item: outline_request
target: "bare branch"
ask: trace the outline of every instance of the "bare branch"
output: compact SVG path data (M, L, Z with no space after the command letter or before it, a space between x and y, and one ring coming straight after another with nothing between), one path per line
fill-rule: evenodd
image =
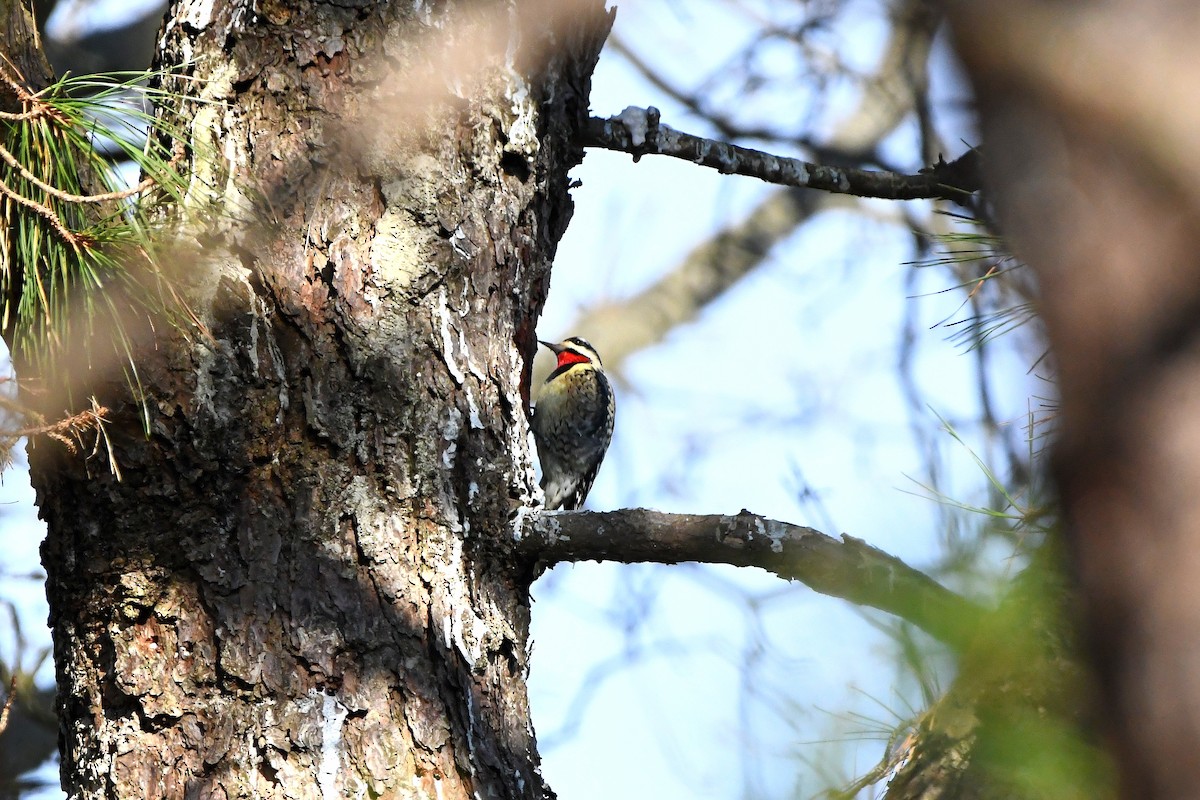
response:
M670 330L695 318L701 310L761 264L774 246L819 212L834 207L851 207L859 201L850 196L790 188L771 192L743 221L727 227L693 249L676 268L634 297L621 301L607 301L588 309L565 329L600 345L609 371L619 376L625 357L661 341ZM819 147L796 136L789 139L793 145L802 146L818 160L851 163L879 162L874 153L879 142L912 111L926 91L929 53L941 17L938 7L920 0L905 0L897 5L889 38L876 73L862 84L862 95L856 108L836 126L827 142ZM683 93L649 72L646 79L711 123L723 137L751 136L757 133L710 115L708 107L689 105ZM535 367L535 383L540 383L548 373L543 362ZM651 69L647 63L630 60L632 67L644 72ZM619 40L608 43L621 52Z
M644 154L666 155L715 169L724 174L736 174L759 178L767 183L882 199L941 199L963 202L980 187L978 171L972 168L978 161L971 152L951 164L943 161L916 174L907 175L895 172L822 165L772 154L678 131L659 122L660 112L654 106L643 109L628 106L620 115L606 119L590 117L583 139L582 145L631 153L636 161Z
M978 628L985 609L946 589L927 576L865 542L843 534L841 542L814 529L768 519L743 511L735 516L670 514L641 509L629 509L610 512L540 512L523 525L518 550L535 573L563 561L608 560L672 564L686 562L715 563L760 567L788 580L798 580L818 592L892 613L912 623L949 645L961 648Z
M889 37L875 72L860 83L861 99L849 116L837 124L829 139L823 144L806 135L791 134L779 129L745 124L713 102L710 96L713 77L701 82L698 88L685 89L666 77L614 32L605 46L619 55L653 87L714 127L718 136L728 140L756 139L768 142L785 142L804 149L817 159L825 162L854 163L877 158L875 150L882 135L893 129L915 109L926 104L928 79L927 63L934 36L942 20L941 7L926 0L900 0L891 11L892 24ZM739 58L744 63L760 50L767 28L759 37L755 37ZM789 29L784 38L803 49L795 29Z

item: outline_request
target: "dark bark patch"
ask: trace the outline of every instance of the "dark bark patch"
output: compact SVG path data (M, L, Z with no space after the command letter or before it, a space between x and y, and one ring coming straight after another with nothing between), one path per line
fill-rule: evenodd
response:
M500 161L500 169L507 175L514 176L524 184L529 179L532 173L531 167L527 159L521 154L516 152L508 151L503 154Z

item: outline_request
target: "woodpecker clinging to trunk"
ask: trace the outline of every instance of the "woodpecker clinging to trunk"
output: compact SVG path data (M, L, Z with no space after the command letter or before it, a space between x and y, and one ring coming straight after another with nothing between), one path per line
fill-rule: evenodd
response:
M611 438L615 413L614 395L598 354L588 342L578 337L571 337L558 344L539 342L557 354L557 366L542 386L531 423L542 469L541 485L545 493L545 509L575 509L582 505L595 478Z

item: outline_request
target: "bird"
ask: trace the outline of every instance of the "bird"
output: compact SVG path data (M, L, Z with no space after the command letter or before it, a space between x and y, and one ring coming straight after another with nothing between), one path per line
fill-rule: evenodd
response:
M574 510L582 505L594 481L612 437L615 414L615 397L599 355L591 344L580 337L572 336L557 344L539 340L541 344L556 354L557 364L541 388L531 422L542 471L541 485L547 510Z

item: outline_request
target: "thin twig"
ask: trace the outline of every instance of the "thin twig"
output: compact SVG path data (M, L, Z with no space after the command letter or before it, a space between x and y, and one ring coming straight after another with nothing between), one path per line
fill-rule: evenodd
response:
M30 92L23 82L19 71L6 55L0 53L0 80L7 84L13 91L23 106L30 107L30 110L17 113L9 112L0 112L0 119L15 121L28 121L37 119L43 116L49 116L56 119L61 119L61 115L51 106L40 100L37 94Z
M92 398L92 408L57 421L53 423L41 424L4 432L4 435L15 439L19 438L44 434L61 443L72 453L78 453L80 448L76 443L83 446L82 434L91 431L98 431L97 441L93 447L94 451L98 450L99 436L103 431L103 424L109 421L106 416L110 411Z
M56 212L52 209L26 197L12 189L0 179L0 193L10 198L19 204L29 208L49 221L51 225L59 235L79 253L88 246L86 238L74 233L68 229Z
M0 145L0 157L17 171L24 178L50 195L64 202L77 203L98 203L123 199L142 193L158 182L154 177L148 176L134 187L128 189L99 194L79 195L66 192L43 181L26 169L7 149ZM173 168L182 158L182 147L176 146L176 153L168 164L168 168Z

